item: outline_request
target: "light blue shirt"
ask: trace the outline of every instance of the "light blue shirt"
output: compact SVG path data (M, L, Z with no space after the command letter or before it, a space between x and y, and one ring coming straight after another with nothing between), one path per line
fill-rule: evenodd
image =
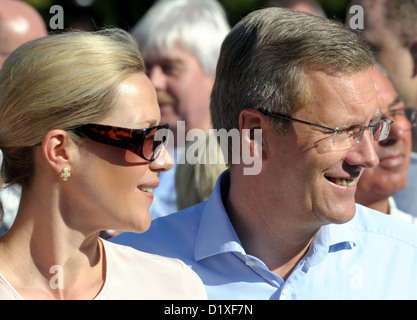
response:
M167 148L168 153L169 153L173 160L173 166L170 170L159 173L159 178L160 182L158 187L154 189L154 199L151 205L150 210L151 215L152 219L154 219L165 216L178 211L177 206L177 197L175 185L175 178L178 159L184 151L184 148Z
M412 151L408 171L408 176L407 185L405 189L403 189L396 194L394 196L395 201L398 208L403 211L408 213L414 217L414 219L417 219L417 153Z
M228 190L228 171L220 177L210 198L205 202L171 215L154 220L150 229L143 234L125 233L110 240L142 250L181 259L199 275L205 285L209 299L395 299L417 299L417 228L397 218L386 215L358 205L355 217L347 223L338 225L332 224L321 227L312 242L308 251L294 269L286 281L269 270L263 262L256 257L246 254L224 208L220 190Z
M389 205L389 214L396 217L400 218L411 223L415 225L417 225L417 216L407 213L403 211L398 208L396 203L394 197L390 196L388 199Z
M175 185L175 175L177 163L175 161L171 170L159 173L159 177L160 183L158 187L154 189L154 199L150 208L151 217L154 219L168 215L177 211L177 199Z

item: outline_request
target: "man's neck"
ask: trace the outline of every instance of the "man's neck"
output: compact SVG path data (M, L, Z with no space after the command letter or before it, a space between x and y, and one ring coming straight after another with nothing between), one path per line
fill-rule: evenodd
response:
M300 230L297 224L289 224L288 221L281 221L277 208L272 209L262 208L262 203L255 203L256 199L251 198L244 193L245 186L233 186L231 183L229 195L223 192L223 202L232 224L247 254L255 256L264 262L270 270L286 280L300 260L306 253L317 230L310 232L306 232L306 230ZM246 190L253 190L253 188L246 188Z
M385 213L385 214L389 214L389 202L388 198L384 198L373 202L371 203L360 203L363 205L372 209Z

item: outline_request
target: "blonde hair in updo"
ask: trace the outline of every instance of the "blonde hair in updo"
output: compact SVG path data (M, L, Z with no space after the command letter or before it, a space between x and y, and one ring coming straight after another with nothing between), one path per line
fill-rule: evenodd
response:
M106 116L112 109L115 97L114 92L118 84L131 74L137 72L145 72L145 66L134 39L127 32L120 29L113 28L94 32L67 32L49 36L29 42L21 46L9 56L0 72L0 148L3 152L2 177L6 183L24 185L30 182L30 175L33 171L34 147L40 144L48 131L55 129L67 130L88 123L95 122Z

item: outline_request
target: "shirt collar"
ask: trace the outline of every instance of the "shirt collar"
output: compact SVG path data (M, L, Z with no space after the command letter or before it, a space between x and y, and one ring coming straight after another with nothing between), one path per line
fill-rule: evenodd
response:
M222 199L222 194L226 193L229 189L230 183L230 175L229 170L225 170L219 178L212 192L203 209L201 217L200 225L196 239L194 254L195 260L198 261L208 257L227 252L237 252L245 254L244 250L225 209ZM306 260L310 266L314 265L322 261L329 252L333 252L352 249L356 242L354 234L349 225L356 222L354 217L351 222L342 224L331 224L321 227L315 236L309 250L306 255Z
M329 224L321 227L315 236L305 257L306 265L309 266L313 266L319 263L330 253L337 252L343 250L352 250L356 245L356 238L350 226L353 223L357 223L353 217L352 221L341 224Z
M397 206L393 196L391 196L388 198L389 204L389 214L396 217L400 218L407 221L411 223L415 223L413 215L407 213L399 209Z

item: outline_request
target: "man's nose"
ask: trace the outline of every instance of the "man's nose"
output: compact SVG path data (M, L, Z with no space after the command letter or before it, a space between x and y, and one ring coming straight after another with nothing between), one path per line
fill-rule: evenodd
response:
M346 156L345 161L351 165L358 166L364 168L371 168L376 167L379 163L379 158L375 150L375 142L373 138L369 133L365 132L364 133L360 142L355 144L349 151Z
M157 90L162 90L166 89L166 76L163 71L160 65L154 65L148 69L149 73L149 77L152 83Z

